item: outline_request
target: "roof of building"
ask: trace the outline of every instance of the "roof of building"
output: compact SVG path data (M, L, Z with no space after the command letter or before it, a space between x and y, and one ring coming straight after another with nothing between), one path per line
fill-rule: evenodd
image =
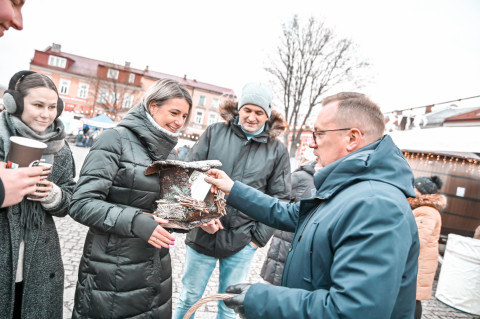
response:
M476 109L478 109L478 107L461 108L457 108L456 106L449 106L448 108L433 112L422 115L422 117L426 119L426 126L441 126L447 118L450 118L459 115L467 113Z
M478 107L473 110L465 113L447 118L444 122L446 123L463 122L480 122L480 107Z
M462 153L465 154L473 153L480 154L480 143L478 143L478 137L480 134L480 127L443 127L420 129L415 129L403 131L394 131L388 133L392 138L397 146L402 150L429 152L440 154ZM472 157L470 154L466 157Z
M142 70L99 60L88 58L70 53L53 50L53 46L49 46L44 51L38 50L35 51L43 52L72 60L74 63L69 67L68 72L89 77L96 77L97 75L98 66L110 67L121 70L125 70L129 72L139 74L154 79L158 79L167 78L176 80L188 87L196 88L222 94L228 96L236 97L234 91L231 89L203 82L198 81L194 79L189 79L185 76L181 77L164 73L146 69Z

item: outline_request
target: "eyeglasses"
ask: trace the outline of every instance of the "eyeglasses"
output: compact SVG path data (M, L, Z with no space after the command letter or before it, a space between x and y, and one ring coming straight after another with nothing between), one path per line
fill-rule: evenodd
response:
M351 128L343 128L339 129L323 130L312 131L313 139L313 140L316 145L316 138L318 135L322 135L326 133L326 132L339 131L351 130Z

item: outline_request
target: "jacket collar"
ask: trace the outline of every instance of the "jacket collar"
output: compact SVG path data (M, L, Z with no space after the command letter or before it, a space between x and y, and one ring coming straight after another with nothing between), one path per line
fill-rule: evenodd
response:
M154 161L165 160L177 143L178 138L164 132L153 126L151 122L148 120L145 109L141 104L131 109L117 126L125 127L132 131L139 139L148 150L150 156Z
M317 190L316 196L327 199L342 190L353 184L363 181L377 181L392 185L402 191L406 197L410 197L415 196L413 185L413 174L406 160L393 142L390 136L387 135L377 141L358 150L326 166L317 172L314 177L314 182Z
M282 135L285 130L287 126L286 122L281 114L274 110L273 109L271 115L265 124L265 128L263 132L256 136L252 138L256 141L260 142L266 142L270 139L276 138ZM238 102L232 100L228 100L222 104L219 109L220 116L232 127L238 126L238 117ZM237 135L246 139L245 135L242 130L241 134L239 134L234 130ZM263 136L266 132L266 140L264 141Z

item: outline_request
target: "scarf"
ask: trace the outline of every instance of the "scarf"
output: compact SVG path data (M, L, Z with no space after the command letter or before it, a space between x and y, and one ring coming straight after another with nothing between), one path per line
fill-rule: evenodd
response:
M62 121L57 119L43 132L40 134L34 131L19 118L6 112L0 112L0 139L2 140L1 151L1 160L5 161L9 150L10 143L9 136L19 136L36 140L48 144L43 157L47 158L47 162L53 163L53 158L56 153L61 150L65 143L64 139L66 135ZM43 224L45 213L40 203L24 199L18 204L9 207L9 214L16 215L20 214L21 232L21 239L24 235L26 239L30 237L31 230L34 228L41 228Z
M55 154L57 152L63 147L64 143L64 139L66 135L63 123L61 120L57 119L43 132L40 134L34 131L28 126L19 118L11 115L7 113L6 120L10 127L13 128L14 133L15 136L19 136L36 140L47 144L47 147L44 152L45 155Z

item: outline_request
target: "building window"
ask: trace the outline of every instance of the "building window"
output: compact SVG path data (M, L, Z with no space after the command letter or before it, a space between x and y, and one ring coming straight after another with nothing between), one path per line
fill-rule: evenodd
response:
M69 80L64 79L60 79L59 86L59 93L64 95L68 95L70 84L71 81Z
M52 66L63 68L67 67L66 66L66 59L64 58L59 57L51 55L49 57L48 64Z
M208 121L208 125L209 125L213 124L217 122L217 113L213 112L210 112L209 114Z
M200 124L204 123L203 122L203 117L204 113L203 110L197 110L196 113L195 119L195 123Z
M124 96L123 101L122 108L131 108L133 104L134 96L135 95L131 94L126 93Z
M212 99L211 107L216 108L218 108L220 104L220 100L215 98Z
M97 102L101 104L105 104L107 102L109 94L109 91L106 89L102 88L98 90Z
M108 69L107 78L108 78L112 79L117 80L119 75L119 71L114 69Z
M87 99L88 95L89 88L89 84L84 83L80 83L78 87L77 97L78 96L80 98Z
M135 74L133 73L131 73L129 74L128 83L134 83L135 79Z
M206 97L202 95L199 97L199 102L197 103L201 106L204 106L206 101Z

